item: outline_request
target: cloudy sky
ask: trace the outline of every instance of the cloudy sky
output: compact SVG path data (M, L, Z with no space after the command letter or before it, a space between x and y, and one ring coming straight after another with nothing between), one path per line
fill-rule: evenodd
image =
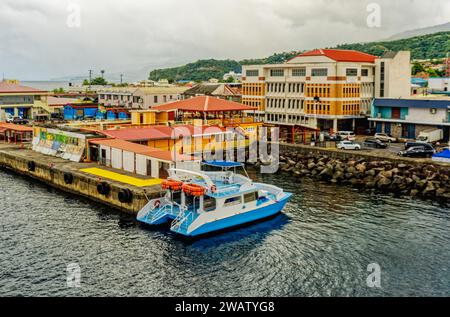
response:
M445 23L450 20L450 1L445 0L226 0L23 0L0 0L0 76L3 72L7 78L32 79L47 79L71 75L84 75L91 69L97 72L104 68L107 73L127 72L144 73L154 68L174 66L205 58L229 58L236 59L264 57L276 52L324 47L339 44L383 39L402 31ZM367 5L371 3L377 3L381 9L381 27L367 27ZM80 9L80 20L77 19L77 4Z

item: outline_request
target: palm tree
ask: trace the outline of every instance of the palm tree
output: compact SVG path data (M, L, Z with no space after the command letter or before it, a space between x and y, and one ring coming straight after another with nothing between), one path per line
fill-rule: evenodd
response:
M101 77L104 78L104 76L105 70L101 70Z

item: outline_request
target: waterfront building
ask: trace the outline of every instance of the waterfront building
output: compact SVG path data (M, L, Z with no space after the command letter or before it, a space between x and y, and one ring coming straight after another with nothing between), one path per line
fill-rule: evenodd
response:
M17 117L21 117L25 119L33 119L41 115L45 114L47 115L53 111L48 105L47 100L48 96L48 92L38 89L21 85L16 81L0 81L0 110Z
M120 139L108 138L110 139L101 139L89 141L89 149L91 161L96 161L105 166L123 170L128 172L146 176L150 176L154 178L167 178L169 168L178 168L195 170L199 169L200 161L194 159L190 156L180 154L176 155L172 152L134 143Z
M82 120L95 119L97 114L98 109L98 105L96 104L65 104L63 112L64 120L69 121Z
M163 87L156 86L152 87L117 87L98 90L99 103L108 107L122 107L130 109L149 109L156 105L164 104L165 103L180 100L183 92L189 88L187 87Z
M356 51L324 49L318 49L298 55L283 64L263 65L244 65L242 81L242 103L257 108L255 116L266 123L278 125L292 141L299 130L354 130L358 124L364 125L364 121L370 114L370 106L374 97L390 97L395 98L406 97L410 95L410 52L389 52L379 58L375 56Z
M202 83L204 84L199 84L183 92L183 99L187 99L199 96L211 96L240 103L242 100L242 95L241 84L230 84L216 83L218 84Z
M418 136L420 132L431 128L442 129L444 132L444 141L449 141L450 117L450 97L436 96L428 95L430 96L420 96L400 99L384 98L377 98L373 101L372 108L372 115L370 120L376 128L376 131L391 134L395 137L414 139Z
M3 142L8 143L18 143L22 144L31 141L32 137L33 130L31 127L27 126L8 123L0 122L0 138Z

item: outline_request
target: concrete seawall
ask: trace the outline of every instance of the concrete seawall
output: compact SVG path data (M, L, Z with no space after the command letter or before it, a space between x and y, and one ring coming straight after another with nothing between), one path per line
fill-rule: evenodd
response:
M372 153L364 151L347 151L332 149L315 148L309 146L281 144L280 149L280 165L279 172L288 173L296 177L307 177L335 184L344 184L368 190L376 190L410 196L416 196L429 199L437 199L450 202L450 164L446 163L435 162L430 159L416 159L400 157L383 153Z
M22 149L17 146L2 144L0 147L0 166L21 174L27 176L31 177L61 190L74 194L86 197L94 201L98 202L127 213L136 214L148 201L148 199L159 197L160 191L160 186L144 187L144 188L129 185L107 179L101 179L98 177L81 172L79 168L98 167L96 163L75 163L59 158L40 154L28 149ZM131 190L132 196L131 201L126 203L119 202L119 192L125 189ZM107 195L103 195L98 192L97 185L101 182L107 182L111 189ZM70 183L65 183L64 174L72 174L72 179ZM29 162L33 162L34 170L30 170Z

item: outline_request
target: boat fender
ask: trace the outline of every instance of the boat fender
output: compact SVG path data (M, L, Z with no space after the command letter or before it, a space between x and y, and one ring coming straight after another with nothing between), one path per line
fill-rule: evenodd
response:
M29 161L27 165L29 171L34 172L36 167L36 165L34 161Z
M118 194L118 198L121 203L130 203L132 200L132 192L128 189L121 189Z
M101 194L105 196L107 196L109 193L111 189L110 185L106 182L100 182L97 186L97 191Z
M159 208L161 203L160 200L156 200L154 203L154 208Z
M217 189L216 185L212 185L211 188L211 192L214 193L218 190Z
M72 184L73 182L73 177L72 173L67 172L65 173L64 174L64 180L65 184Z

